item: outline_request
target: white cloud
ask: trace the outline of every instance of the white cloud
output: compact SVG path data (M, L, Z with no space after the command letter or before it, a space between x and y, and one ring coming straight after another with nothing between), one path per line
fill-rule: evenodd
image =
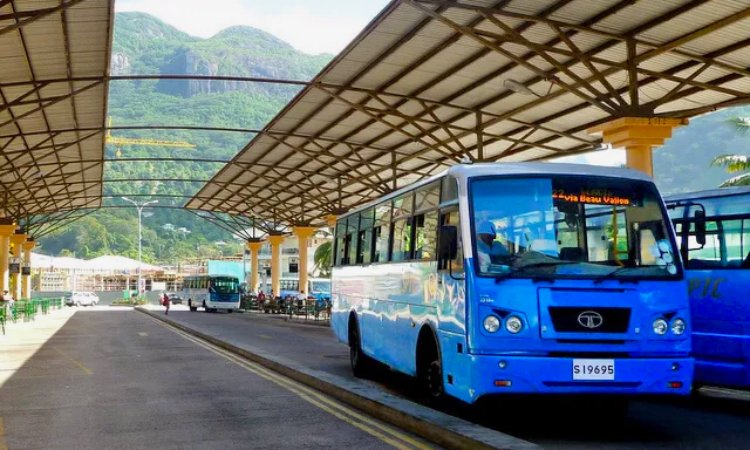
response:
M306 53L315 54L326 52L336 54L342 50L373 17L364 15L360 7L358 11L332 11L328 9L316 9L314 3L309 6L294 6L285 9L264 7L260 4L250 5L241 0L213 0L208 7L205 0L154 1L150 0L117 0L116 11L139 11L151 14L186 33L200 37L207 38L228 27L238 25L248 25L268 32L289 43L294 47Z

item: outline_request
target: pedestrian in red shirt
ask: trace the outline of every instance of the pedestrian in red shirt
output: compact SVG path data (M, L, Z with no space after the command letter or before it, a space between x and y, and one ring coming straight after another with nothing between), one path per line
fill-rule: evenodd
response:
M168 315L169 310L170 306L170 300L168 294L165 292L163 296L162 301L163 306L165 306L165 315Z

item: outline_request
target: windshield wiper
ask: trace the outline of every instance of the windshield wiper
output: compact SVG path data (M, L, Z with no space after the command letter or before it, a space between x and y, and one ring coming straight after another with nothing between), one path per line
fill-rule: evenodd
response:
M622 266L616 268L608 273L594 279L594 284L599 284L607 279L617 279L621 283L629 282L634 283L638 283L638 279L625 279L615 276L622 271L628 269L632 268L627 266Z

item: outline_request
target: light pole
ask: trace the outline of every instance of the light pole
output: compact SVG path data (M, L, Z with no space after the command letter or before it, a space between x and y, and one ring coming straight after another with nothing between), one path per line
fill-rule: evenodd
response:
M140 299L141 293L141 286L142 280L141 276L142 254L142 214L143 208L149 205L158 203L158 200L154 200L143 203L139 205L137 202L126 197L120 197L124 200L132 204L137 208L138 214L138 256L137 279L137 285L138 295Z

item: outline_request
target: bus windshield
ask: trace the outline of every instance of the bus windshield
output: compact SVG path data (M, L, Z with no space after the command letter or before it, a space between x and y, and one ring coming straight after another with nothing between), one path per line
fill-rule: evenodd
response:
M331 284L330 280L312 280L311 283L311 290L314 292L321 292L330 293L331 289Z
M213 291L219 294L231 294L239 292L239 282L237 278L227 277L213 277L211 280L211 287Z
M652 184L635 180L598 177L561 176L527 178L485 177L473 179L470 184L474 258L478 273L485 276L531 278L659 278L679 276L680 269L659 196Z

